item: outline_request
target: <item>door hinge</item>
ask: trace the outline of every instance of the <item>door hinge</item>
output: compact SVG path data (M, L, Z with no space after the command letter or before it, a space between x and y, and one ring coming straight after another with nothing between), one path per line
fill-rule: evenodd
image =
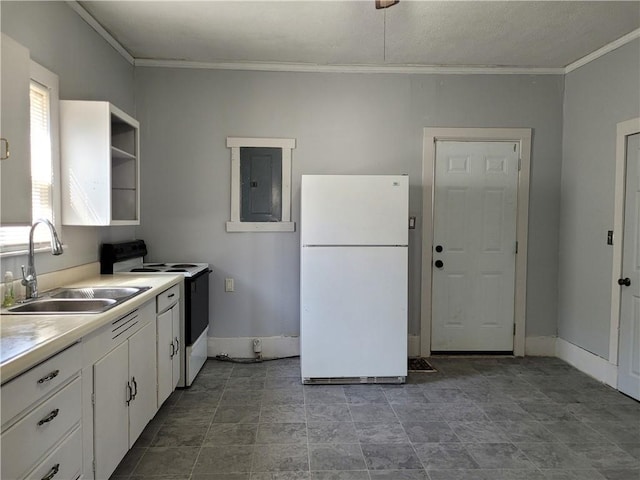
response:
M515 244L515 252L517 255L519 246L518 244L518 241L516 241Z
M95 393L92 393L91 396L91 401L92 405L95 405Z
M516 333L516 325L514 322L513 329L513 334L515 337Z
M521 169L521 162L522 164L521 158L518 158L518 171L522 170Z
M96 466L95 458L92 462L92 468L93 470L94 476L95 478Z

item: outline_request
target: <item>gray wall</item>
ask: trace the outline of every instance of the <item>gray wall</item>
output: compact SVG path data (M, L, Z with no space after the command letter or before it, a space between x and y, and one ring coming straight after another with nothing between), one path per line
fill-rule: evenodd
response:
M107 100L134 116L134 68L115 51L111 46L90 27L64 2L4 2L0 3L1 31L30 49L31 59L59 75L60 99ZM134 228L62 227L61 237L67 247L63 256L54 257L47 253L37 254L36 264L38 273L48 272L96 261L98 257L99 242L132 238L134 234ZM26 256L2 258L2 271L11 270L17 275L20 265L26 263Z
M152 260L208 261L215 271L211 287L213 329L209 333L215 337L297 335L299 331L299 233L225 233L225 223L230 217L230 152L225 146L226 136L287 137L297 138L297 147L293 152L293 220L299 222L300 175L310 173L340 173L359 174L405 173L410 175L410 213L421 218L422 134L425 126L496 127L533 127L534 135L532 163L527 323L527 335L556 335L557 267L563 83L563 76L346 74L250 72L176 69L136 68L136 107L142 130L142 223L137 233L148 242ZM419 333L421 223L410 235L410 333ZM236 278L236 292L224 293L224 277Z
M558 328L560 337L604 358L608 358L611 302L612 247L606 245L607 230L613 229L616 124L640 115L640 40L636 40L568 74L565 80L561 216L560 223L560 250Z

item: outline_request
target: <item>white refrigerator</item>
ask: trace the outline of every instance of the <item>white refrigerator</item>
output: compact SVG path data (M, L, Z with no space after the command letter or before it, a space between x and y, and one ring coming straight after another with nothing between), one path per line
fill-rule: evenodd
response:
M301 372L304 383L403 383L407 374L408 236L408 175L303 175L301 185Z

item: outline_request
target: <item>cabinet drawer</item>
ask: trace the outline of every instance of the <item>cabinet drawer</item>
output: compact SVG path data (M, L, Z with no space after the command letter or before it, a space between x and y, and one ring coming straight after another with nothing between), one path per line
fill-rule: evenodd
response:
M81 369L81 348L79 344L75 344L46 361L34 367L18 377L3 385L0 390L2 395L1 414L1 422L3 426L22 411L47 395L66 381L73 375Z
M2 460L1 473L1 478L12 479L20 478L52 447L76 424L80 422L81 414L81 386L80 377L75 380L36 408L1 435L1 456Z
M161 293L157 297L157 313L160 313L168 309L172 305L176 303L180 298L180 285L176 285Z
M82 440L81 429L78 427L41 463L25 477L25 480L41 480L45 479L58 480L74 480L80 477L82 466Z

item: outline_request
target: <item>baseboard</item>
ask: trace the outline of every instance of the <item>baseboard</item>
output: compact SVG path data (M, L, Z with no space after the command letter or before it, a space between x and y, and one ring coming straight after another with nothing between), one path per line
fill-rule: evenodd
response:
M299 337L295 336L274 336L272 337L232 337L228 338L218 337L209 337L207 345L207 354L210 358L219 355L227 355L232 358L255 358L253 346L254 339L259 339L262 344L262 358L280 358L300 355Z
M584 373L614 388L617 388L617 366L612 364L607 360L567 341L561 338L556 338L556 356L565 361Z
M556 337L552 336L539 336L537 337L526 337L525 342L525 356L556 356Z

